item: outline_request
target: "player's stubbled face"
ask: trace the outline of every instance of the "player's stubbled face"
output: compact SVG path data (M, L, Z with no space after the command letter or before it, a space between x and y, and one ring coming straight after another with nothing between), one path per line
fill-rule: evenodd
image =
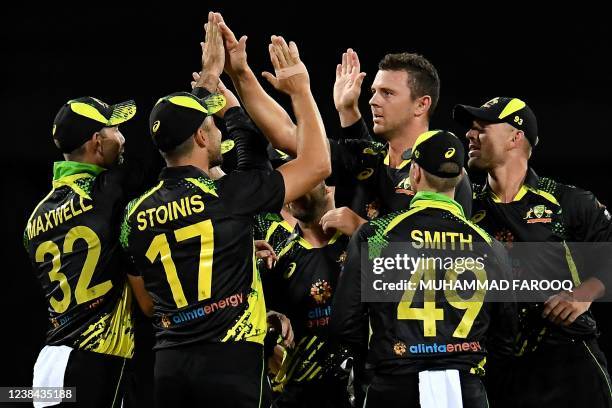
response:
M399 130L408 123L413 116L416 104L412 98L411 91L408 85L408 78L409 74L405 71L379 70L376 75L371 87L372 96L369 102L373 117L373 129L374 133L386 139L394 136L394 132Z
M119 130L117 126L112 127L105 127L99 131L101 147L101 151L103 156L103 167L109 167L122 162L123 158L122 154L124 149L125 138Z
M506 143L512 135L512 127L504 123L492 123L475 120L471 128L466 134L469 144L468 163L468 167L487 171L504 162L506 155Z
M288 209L292 216L301 221L306 223L314 221L316 217L321 215L320 213L326 204L326 192L325 185L322 183L301 197L293 201L288 203Z
M208 135L209 147L208 145L209 162L209 166L213 167L221 165L223 161L221 150L221 140L222 136L221 132L216 125L212 117L207 117L204 122L204 129Z

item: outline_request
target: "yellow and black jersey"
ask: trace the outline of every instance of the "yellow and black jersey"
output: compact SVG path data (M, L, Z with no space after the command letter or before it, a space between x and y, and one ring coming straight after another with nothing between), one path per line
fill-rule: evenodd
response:
M280 211L284 200L284 182L281 174L276 171L236 171L213 182L203 171L191 166L163 168L158 184L139 198L131 202L126 209L121 229L120 241L145 283L146 288L154 299L154 324L156 331L156 349L198 342L216 342L247 341L263 344L266 328L266 310L261 283L254 261L253 227L255 213Z
M503 204L487 185L474 188L474 212L472 220L500 241L504 242L512 257L516 249L512 243L526 242L533 243L550 243L546 245L538 245L536 250L529 251L529 257L517 255L521 260L521 266L513 268L514 278L526 280L537 278L551 280L571 280L576 286L591 276L597 277L605 284L610 284L610 254L590 254L577 245L581 242L608 242L612 240L612 223L609 212L600 204L592 193L539 176L529 168L524 184L511 202ZM519 354L534 350L540 342L565 343L577 337L591 337L596 335L597 327L591 311L586 312L568 327L556 325L541 318L543 303L533 303L521 306L521 334L518 349ZM598 260L596 265L588 265L588 257Z
M447 197L436 193L420 192L415 195L409 210L391 214L365 224L353 236L349 244L347 261L341 275L335 294L330 329L333 341L350 346L352 350L362 350L368 343L367 333L368 319L371 331L367 361L377 373L399 375L431 369L457 369L482 375L486 354L490 351L507 356L511 355L516 324L516 311L513 303L500 303L488 302L486 286L464 292L452 286L436 287L441 283L453 283L464 279L483 283L492 276L508 278L510 272L503 247L482 230L466 219L460 204ZM381 275L364 261L381 259L392 260L401 255L421 262L417 267L409 270L388 270ZM392 281L400 284L399 290L375 292L380 298L370 300L370 291L380 287L376 279L387 279L393 271L402 279ZM472 269L458 269L459 261L468 257L474 259ZM489 260L477 267L479 258Z
M332 351L327 344L329 321L332 310L332 300L341 268L346 258L346 249L349 238L338 231L324 247L315 248L303 238L298 224L278 253L278 260L272 270L261 272L269 308L284 314L290 319L295 335L296 348L289 350L287 356L276 379L280 381L297 383L324 378L327 375L339 372L339 365L348 357L340 355L339 350Z
M411 149L406 150L402 155L403 161L397 168L389 167L388 147L363 136L363 132L367 132L365 125L361 119L351 126L343 129L345 138L338 140L330 140L330 144L332 163L332 176L328 183L338 185L358 181L356 196L360 199L352 209L368 219L372 219L409 208L414 193L411 188L409 176ZM457 187L455 197L464 209L465 214L470 215L472 206L472 191L469 179L466 173Z
M283 248L284 244L291 235L293 231L292 227L288 222L284 220L280 214L270 213L263 214L259 214L255 217L254 240L265 240L271 245L277 255Z
M54 163L53 189L37 206L28 221L24 236L24 243L49 304L49 317L51 326L47 334L47 345L67 345L75 348L124 357L131 357L133 350L133 333L131 315L131 293L126 283L126 265L119 244L119 227L122 211L125 204L124 195L140 184L140 175L132 169L122 166L108 170L89 164L66 161Z

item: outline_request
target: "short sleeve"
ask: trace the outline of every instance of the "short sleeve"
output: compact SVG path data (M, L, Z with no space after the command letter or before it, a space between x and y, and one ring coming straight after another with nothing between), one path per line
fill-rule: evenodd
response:
M218 181L220 197L230 212L236 215L253 216L259 213L272 212L280 212L284 203L285 192L283 175L275 170L264 171L258 170L252 170L250 171L236 171L229 174L222 178Z

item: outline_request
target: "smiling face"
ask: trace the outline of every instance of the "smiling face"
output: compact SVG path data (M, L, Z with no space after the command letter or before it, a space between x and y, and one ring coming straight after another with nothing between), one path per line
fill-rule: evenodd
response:
M409 74L403 70L379 70L371 87L372 96L369 102L373 116L374 128L373 126L374 133L382 137L387 140L411 121L414 115L418 100L414 100L409 85Z

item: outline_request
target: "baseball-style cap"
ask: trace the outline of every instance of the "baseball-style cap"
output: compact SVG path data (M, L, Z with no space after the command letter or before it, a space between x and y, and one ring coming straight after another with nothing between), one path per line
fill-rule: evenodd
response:
M133 100L126 101L113 105L109 105L93 97L83 97L77 99L71 100L64 104L55 117L52 132L53 137L58 143L60 150L65 153L71 152L82 145L91 138L93 134L105 127L114 127L129 120L136 114L136 106Z
M220 94L211 94L202 99L188 92L177 92L164 97L158 100L151 113L149 119L149 127L154 143L159 150L166 152L171 150L182 143L195 133L197 129L201 126L206 117L211 115L222 109L226 103L224 96Z
M453 133L442 130L433 130L421 134L417 139L412 149L411 159L429 173L442 178L452 178L462 174L464 163L464 148L462 143ZM446 163L453 163L457 165L456 171L449 171L442 166Z
M488 101L480 107L476 107L465 105L456 105L453 110L453 119L460 124L468 128L472 127L473 120L477 119L492 123L507 123L524 132L525 136L532 146L536 146L538 142L538 136L537 121L534 113L525 102L517 98L501 97L497 97Z

